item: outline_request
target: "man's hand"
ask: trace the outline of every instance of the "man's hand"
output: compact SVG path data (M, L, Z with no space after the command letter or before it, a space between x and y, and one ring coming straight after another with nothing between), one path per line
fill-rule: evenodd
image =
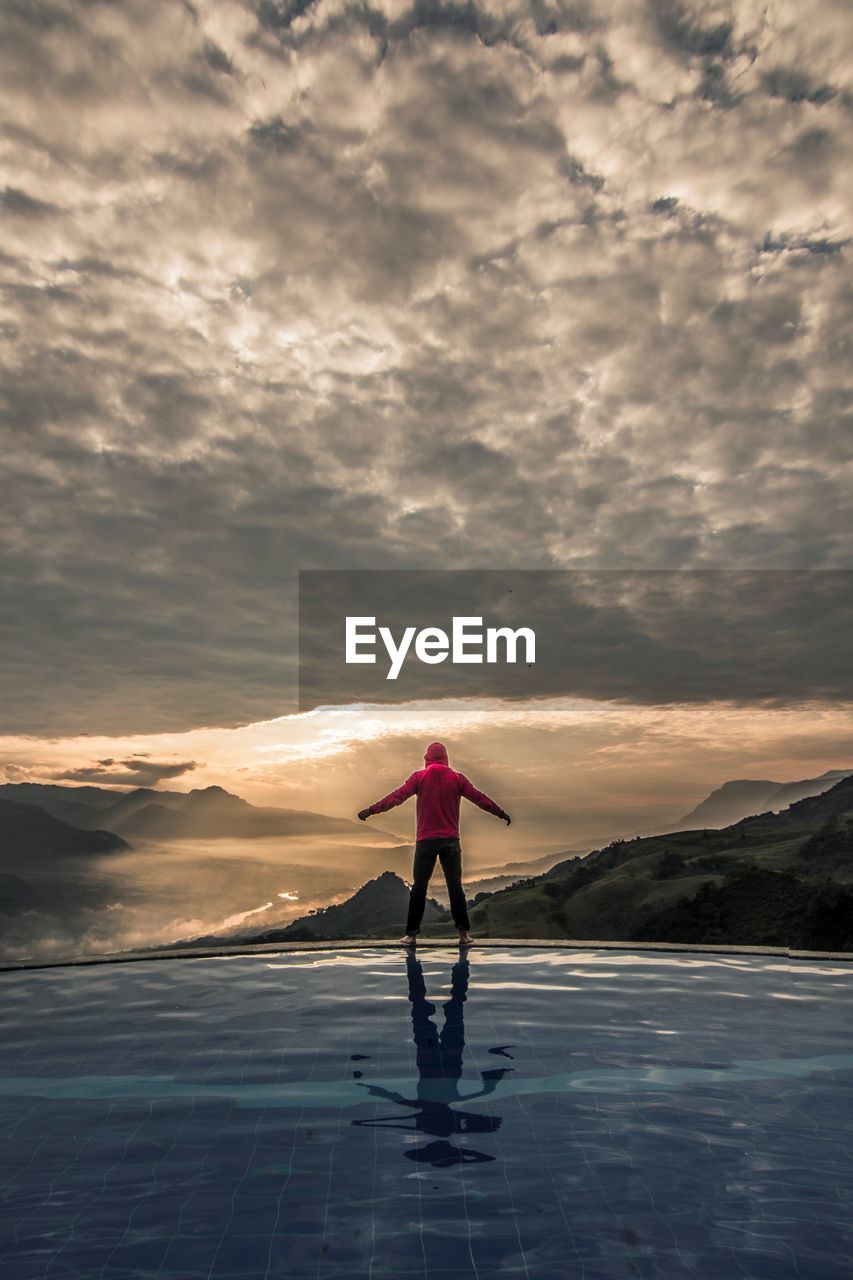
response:
M370 811L367 807L358 812L357 816L359 820L364 821L370 816Z
M511 819L509 815L505 814L502 820L505 821L508 828L511 824Z

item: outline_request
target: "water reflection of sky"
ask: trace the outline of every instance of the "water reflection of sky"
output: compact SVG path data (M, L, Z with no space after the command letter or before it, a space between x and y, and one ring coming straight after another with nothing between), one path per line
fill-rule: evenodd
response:
M515 948L410 954L367 947L357 951L154 962L3 974L0 1010L4 1184L0 1257L5 1280L68 1276L253 1279L257 1277L492 1277L722 1276L849 1279L853 1255L848 1209L853 1183L849 1154L853 1132L853 964L747 956Z

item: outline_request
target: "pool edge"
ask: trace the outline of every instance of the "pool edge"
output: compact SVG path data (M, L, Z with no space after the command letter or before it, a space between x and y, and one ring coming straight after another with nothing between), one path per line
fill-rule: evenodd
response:
M278 942L210 947L187 947L123 952L49 960L0 963L0 973L19 972L45 969L181 959L219 958L223 957L372 948L407 950L397 939L368 938L354 939ZM601 950L658 952L707 953L719 955L746 955L853 962L853 952L812 951L766 946L563 939L486 938L476 940L466 951L508 947L538 949ZM423 938L416 950L446 948L459 949L454 939Z

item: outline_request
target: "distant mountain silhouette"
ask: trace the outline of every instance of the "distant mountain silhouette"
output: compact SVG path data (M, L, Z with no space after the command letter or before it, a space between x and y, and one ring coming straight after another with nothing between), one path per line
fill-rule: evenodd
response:
M118 830L122 823L129 822L141 811L150 805L156 805L159 809L180 810L187 800L187 793L160 791L150 788L139 788L127 793L113 794L112 802L103 808L99 808L90 819L112 830Z
M28 803L34 803L52 812L52 804L72 801L85 805L90 808L102 808L114 803L117 797L126 793L113 789L88 785L50 784L23 782L25 783L7 783L0 784L0 798Z
M131 837L152 839L249 838L280 836L365 834L365 828L352 820L332 817L308 811L257 807L216 785L203 789L194 789L183 797L183 803L165 805L158 802L146 803L114 821L114 829Z
M23 859L42 860L46 858L113 852L132 848L127 841L108 830L82 830L53 816L37 805L12 801L0 798L0 861L14 860L19 868Z
M733 824L746 817L770 811L778 812L797 800L823 793L840 780L853 774L853 770L831 770L818 777L785 783L767 780L735 780L726 782L681 819L667 829L672 831L704 828L719 829Z
M91 786L75 786L55 784L21 783L0 783L0 799L37 805L55 817L79 827L100 827L99 812L109 808L122 793L112 790Z
M773 811L778 812L802 799L823 794L833 787L838 782L853 776L853 770L830 770L816 778L783 784L775 794L771 796L767 808Z
M219 786L195 789L187 793L143 788L122 792L105 788L60 786L25 783L0 785L0 798L37 804L56 817L81 828L113 831L130 839L173 840L192 839L354 835L367 841L386 834L374 827L369 831L357 821L307 811L255 806Z
M153 801L167 805L184 803L187 793L140 788L127 792L102 787L31 783L0 783L0 799L35 804L54 816L81 828L113 829L111 823L133 811L141 805Z
M268 942L355 938L401 932L405 926L410 891L405 882L393 872L385 871L359 888L355 894L340 904L335 904L298 919L283 927L258 931L233 931L227 935L209 935L172 944L177 947L221 942L254 944ZM449 914L433 899L428 897L424 914L424 924L448 920Z
M775 815L781 825L790 824L798 825L809 823L833 821L840 817L853 816L853 773L844 777L830 788L818 794L795 801L779 814ZM744 820L743 826L758 820L754 818Z
M588 846L583 849L565 849L534 858L513 861L502 864L478 867L465 876L465 882L509 876L527 875L545 872L557 863L586 854L590 850Z

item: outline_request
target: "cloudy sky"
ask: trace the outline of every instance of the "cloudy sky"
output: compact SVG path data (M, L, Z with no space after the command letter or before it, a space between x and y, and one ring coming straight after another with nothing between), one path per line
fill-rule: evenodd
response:
M116 781L211 777L210 734L256 733L305 746L295 709L296 574L303 568L851 569L850 315L851 27L846 3L508 2L265 0L234 2L15 0L0 15L0 242L2 394L2 756L16 777L82 769ZM833 730L818 751L814 711L795 711L811 745L792 755L789 733L719 762L721 771L771 757L796 776L818 756L830 767L851 740L832 688Z

